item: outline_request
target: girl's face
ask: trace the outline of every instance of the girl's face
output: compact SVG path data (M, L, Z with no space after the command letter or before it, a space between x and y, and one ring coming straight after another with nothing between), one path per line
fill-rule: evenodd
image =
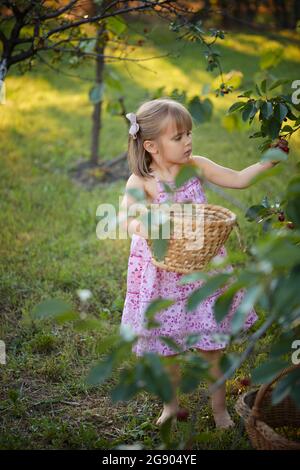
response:
M157 144L157 148L159 153L155 156L165 163L174 164L182 164L187 163L190 158L192 154L192 132L188 130L184 130L183 132L178 132L175 123L170 122L165 129L164 133L159 137Z

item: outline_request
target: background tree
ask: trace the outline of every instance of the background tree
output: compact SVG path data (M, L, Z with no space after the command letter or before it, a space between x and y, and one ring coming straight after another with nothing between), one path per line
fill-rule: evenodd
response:
M98 154L101 124L102 99L104 88L104 72L106 60L131 60L127 57L113 56L105 56L105 48L110 42L115 43L127 28L124 17L135 12L150 12L164 16L176 17L179 12L186 12L186 9L170 0L152 1L143 0L138 2L132 1L92 0L82 5L81 0L63 1L59 2L59 9L56 1L46 2L42 0L23 0L16 2L12 0L5 0L1 9L0 34L1 53L0 64L0 91L7 74L12 66L19 65L22 72L29 71L37 59L47 63L44 54L48 57L52 53L51 63L60 61L64 57L69 59L71 65L79 65L86 58L95 60L95 84L90 93L90 98L93 104L91 144L91 164L95 166L98 162ZM123 36L120 40L119 47L125 52L129 39ZM121 113L125 119L126 110L121 108ZM119 81L116 77L115 83Z

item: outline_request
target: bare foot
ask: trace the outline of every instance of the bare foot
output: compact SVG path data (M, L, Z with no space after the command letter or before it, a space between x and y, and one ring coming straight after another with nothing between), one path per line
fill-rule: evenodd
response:
M171 421L176 421L176 416L179 409L179 408L178 404L167 404L169 405L164 405L164 407L162 413L156 422L156 425L160 426L170 418L172 417L174 419Z
M214 420L215 420L216 428L223 429L227 429L234 426L234 423L231 418L226 408L225 410L213 412Z

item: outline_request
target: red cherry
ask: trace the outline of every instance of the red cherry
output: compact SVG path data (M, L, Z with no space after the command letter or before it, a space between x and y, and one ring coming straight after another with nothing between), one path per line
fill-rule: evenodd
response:
M281 223L282 222L285 220L285 216L283 212L280 212L279 216L278 214L278 219Z
M186 421L188 418L189 414L188 410L184 408L180 408L177 413L177 415L176 415L178 420L181 421Z
M288 222L287 227L290 229L294 229L295 227L294 223L292 222Z
M251 384L251 380L249 378L245 377L241 379L240 380L240 384L245 387L247 387Z
M282 138L280 138L277 142L276 144L270 144L269 147L278 148L286 153L289 153L288 141L286 139Z

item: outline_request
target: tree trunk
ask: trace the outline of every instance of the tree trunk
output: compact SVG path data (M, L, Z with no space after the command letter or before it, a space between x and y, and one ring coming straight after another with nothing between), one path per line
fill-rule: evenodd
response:
M288 20L288 14L286 6L284 0L274 0L275 18L276 23L278 28L283 29L288 28L289 23Z
M227 14L228 6L228 2L225 0L219 0L219 6L221 9L221 23L223 28L226 29L229 27L230 23L230 21Z
M5 104L5 99L6 101L5 94L5 78L7 74L7 59L4 59L0 60L0 104Z
M298 21L300 20L300 5L299 0L294 0L293 11L293 16L291 26L292 29L296 28L297 22Z
M98 152L99 152L100 132L102 125L101 121L102 109L102 100L94 105L92 116L92 125L91 148L91 156L90 160L92 164L97 165L99 157ZM105 28L105 23L102 23L101 26L98 26L97 33L97 40L96 44L95 51L98 55L96 59L96 86L99 86L103 84L104 60L105 39L103 35L103 32Z
M7 74L7 59L5 58L1 60L0 61L0 81L3 81L3 83L5 79Z

